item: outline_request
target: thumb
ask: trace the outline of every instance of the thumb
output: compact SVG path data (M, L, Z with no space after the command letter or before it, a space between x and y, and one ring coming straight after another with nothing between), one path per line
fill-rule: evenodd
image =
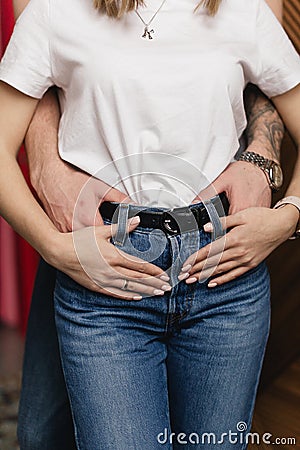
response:
M118 228L118 224L112 224L110 225L105 225L101 228L103 228L103 237L107 239L109 239L114 236L116 235ZM131 232L137 227L140 222L140 218L139 216L135 216L133 217L127 221L127 233Z
M228 197L229 192L228 191L228 184L225 175L221 174L214 182L201 191L199 193L193 200L191 203L195 203L207 200L221 193L221 192L225 192Z
M135 216L133 217L127 221L127 229L128 233L132 231L139 225L140 221L140 217L139 216Z

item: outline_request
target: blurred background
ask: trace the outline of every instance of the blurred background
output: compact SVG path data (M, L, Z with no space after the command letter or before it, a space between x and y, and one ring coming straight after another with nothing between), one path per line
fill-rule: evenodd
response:
M262 434L267 432L272 434L274 438L283 438L276 448L300 448L300 264L300 240L286 242L272 254L268 260L272 283L272 325L254 417L253 430ZM38 256L26 242L13 232L4 220L0 218L0 450L13 450L18 449L16 438L16 423L24 339L32 289L38 260ZM300 52L300 0L284 0L284 27ZM4 51L13 27L12 0L0 0L0 54ZM282 162L285 174L285 184L282 190L274 196L274 202L282 197L294 166L296 150L290 138L287 134L283 143ZM18 159L25 175L28 179L26 156L22 148ZM297 438L297 443L290 445L287 438L292 437ZM259 448L263 449L270 446L260 444ZM248 447L255 449L255 445Z

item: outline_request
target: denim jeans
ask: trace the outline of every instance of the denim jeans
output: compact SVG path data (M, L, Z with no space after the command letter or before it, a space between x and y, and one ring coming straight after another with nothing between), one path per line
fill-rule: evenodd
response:
M128 301L89 291L62 273L58 272L55 293L55 311L62 363L74 421L76 441L78 450L147 450L195 448L245 449L245 428L250 431L256 392L269 329L269 275L264 262L235 280L211 289L207 287L207 282L188 285L184 282L175 282L182 263L191 253L195 236L181 235L167 236L158 230L137 228L117 244L123 251L137 256L153 254L157 258L151 261L171 274L173 289L160 297L146 297L139 301ZM199 248L208 244L212 238L209 233L198 231ZM230 432L238 434L238 443L234 443L223 435Z
M54 308L53 297L56 278L56 270L41 259L36 278L27 329L23 369L22 386L18 418L18 438L21 450L76 450L73 425L70 407L60 360L59 350L54 315Z

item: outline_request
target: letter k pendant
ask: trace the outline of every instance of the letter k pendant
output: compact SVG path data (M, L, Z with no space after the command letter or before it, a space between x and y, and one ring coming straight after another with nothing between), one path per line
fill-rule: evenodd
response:
M149 30L148 31L148 26L145 26L143 35L141 36L144 38L153 39L152 35L150 34L154 33L154 30L153 29Z

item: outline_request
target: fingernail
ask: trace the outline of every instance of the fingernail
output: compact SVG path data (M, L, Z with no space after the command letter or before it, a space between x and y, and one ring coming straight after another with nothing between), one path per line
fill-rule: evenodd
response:
M192 277L186 280L187 285L188 284L191 284L196 282L197 280L197 278L193 277Z
M206 223L203 227L204 231L207 232L211 232L213 231L213 227L211 222Z
M129 222L130 226L132 224L136 224L140 222L140 218L139 216L136 216L132 217L130 220L129 218Z
M169 281L170 280L169 276L166 275L162 275L161 277L160 275L160 279L164 281Z
M163 295L164 293L164 291L162 290L155 289L153 292L154 295Z
M181 272L185 272L189 270L192 266L193 265L189 264L187 265L183 267L182 266Z
M189 277L189 273L182 273L184 274L180 274L178 277L179 280L181 281Z
M169 285L164 285L160 288L165 291L169 291L173 288Z
M142 298L142 296L138 295L133 296L133 299L136 300L141 300Z
M207 286L210 288L213 288L217 286L217 283L215 282L209 282Z

